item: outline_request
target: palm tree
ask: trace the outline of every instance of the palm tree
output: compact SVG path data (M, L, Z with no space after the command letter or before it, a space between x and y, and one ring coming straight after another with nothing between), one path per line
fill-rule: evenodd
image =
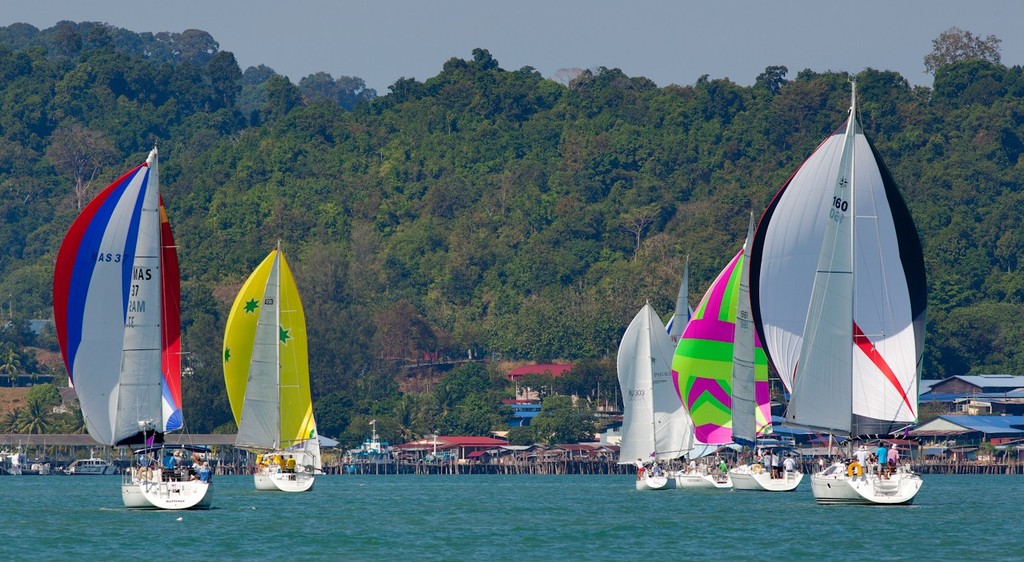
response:
M54 425L54 429L60 433L69 434L82 434L86 432L86 426L80 408L75 407L67 413L61 414L57 419Z
M16 433L16 429L18 417L18 410L13 410L6 413L0 421L0 433Z
M7 347L3 353L3 362L0 366L0 373L4 373L8 375L12 386L15 385L17 374L21 369L20 355L14 350L13 346Z
M49 430L51 424L50 419L51 415L47 410L47 405L39 402L32 402L19 409L16 424L16 433L44 434Z

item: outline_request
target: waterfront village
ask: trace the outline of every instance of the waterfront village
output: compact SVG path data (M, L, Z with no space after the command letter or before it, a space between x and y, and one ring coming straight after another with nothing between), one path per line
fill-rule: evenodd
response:
M1024 474L1024 376L993 374L989 375L954 376L943 380L921 380L920 405L940 414L898 435L879 436L878 441L898 446L917 473ZM321 435L325 474L626 474L636 470L632 462L619 463L622 412L604 411L604 430L588 442L547 445L512 445L505 439L506 431L487 436L432 435L400 444L383 443L371 424L366 440L356 449L340 450L337 441ZM129 458L123 450L104 448L86 434L0 434L0 474L61 474L74 471L75 461L110 462L114 473L129 465ZM774 432L758 444L761 450L775 449L797 459L806 473L823 458L848 454L847 445L826 435L789 429L782 425L782 405L773 404ZM248 474L252 457L234 446L234 434L202 434L187 436L168 436L168 442L187 439L192 443L210 446L215 455L214 467L219 474ZM511 427L528 425L541 409L537 394L524 386L507 404L514 411ZM526 365L508 372L511 382L530 374L558 376L572 368L572 364ZM748 460L755 454L730 444L712 451L705 459L720 458L734 464ZM64 403L57 408L77 408L74 390L66 387L60 393ZM0 406L11 410L21 405L17 398Z

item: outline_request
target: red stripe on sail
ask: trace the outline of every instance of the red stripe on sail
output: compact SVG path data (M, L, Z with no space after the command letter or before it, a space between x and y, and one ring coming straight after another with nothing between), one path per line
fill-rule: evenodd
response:
M885 360L878 352L876 348L862 331L855 321L853 326L854 336L854 342L857 347L862 350L869 359L882 373L896 389L909 409L911 413L914 413L914 408L911 404L908 397L896 376Z

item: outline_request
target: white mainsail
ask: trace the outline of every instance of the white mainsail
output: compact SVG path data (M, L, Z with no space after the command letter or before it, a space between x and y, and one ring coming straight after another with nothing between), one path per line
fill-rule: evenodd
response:
M693 447L693 431L691 422L678 397L671 375L671 363L674 347L664 326L649 302L636 315L625 332L620 343L617 360L618 377L624 405L620 463L631 463L635 459L674 459L683 455Z
M743 248L744 257L736 266L741 267L733 343L732 398L732 434L735 442L753 444L757 435L756 410L758 406L755 393L754 332L749 296L749 249L753 234L753 218L751 214L748 229L748 233Z
M689 258L687 257L673 315L670 319L666 327L668 333L672 342L677 344L686 326L693 314L693 312L688 303L688 276Z
M261 309L257 323L240 425L236 439L236 446L258 449L276 449L281 446L280 437L279 352L280 252L273 261L260 305Z

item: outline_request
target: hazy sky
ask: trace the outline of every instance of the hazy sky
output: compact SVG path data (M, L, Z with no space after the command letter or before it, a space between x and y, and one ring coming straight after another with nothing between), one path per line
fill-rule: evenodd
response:
M506 71L531 66L549 78L562 68L619 68L629 76L645 76L661 86L693 84L703 74L749 86L767 66L786 65L793 79L799 70L857 72L866 68L897 71L915 85L932 86L922 61L939 34L954 25L980 36L994 35L1001 39L1002 62L1008 66L1024 64L1024 0L662 0L508 0L504 2L481 0L179 0L161 1L87 0L4 0L0 9L0 26L23 21L43 30L62 20L103 22L138 32L180 32L194 27L211 33L222 49L234 53L242 69L263 63L295 82L314 71L361 78L381 95L401 76L422 81L438 74L448 58L471 59L473 48L486 48Z

